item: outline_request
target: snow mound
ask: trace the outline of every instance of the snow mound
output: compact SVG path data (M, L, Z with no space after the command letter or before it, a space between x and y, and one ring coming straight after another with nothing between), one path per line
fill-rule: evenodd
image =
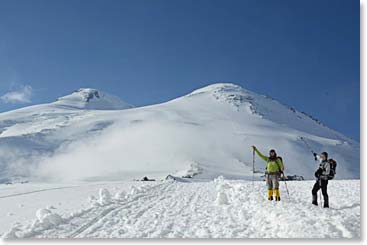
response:
M1 238L4 239L14 239L18 238L18 237L17 233L22 231L22 226L19 222L15 222L17 223L14 223L9 231L3 234Z
M141 186L140 192L106 206L98 206L78 211L73 215L65 215L63 222L58 225L42 226L39 222L49 216L49 211L39 212L40 219L36 218L35 225L30 226L15 224L11 230L6 234L7 238L135 238L328 238L347 238L358 239L360 235L360 180L332 180L329 185L330 209L325 209L320 206L316 207L311 204L310 194L314 181L290 181L287 186L293 195L289 198L286 194L285 184L280 182L281 202L267 201L265 181L254 181L229 180L219 177L216 181L184 183L175 182L152 183ZM224 187L215 188L219 184Z
M126 192L124 191L120 191L118 192L114 195L114 199L119 200L124 200L126 197Z
M228 198L225 192L218 192L217 197L215 201L215 204L220 205L228 205L229 203Z
M360 208L360 180L334 180L330 182L329 196L330 200L330 209L313 206L309 197L314 181L289 181L288 187L292 194L291 198L287 197L284 183L279 184L282 197L282 202L267 201L265 183L261 181L252 181L229 180L219 177L215 181L184 183L177 182L169 183L155 183L142 185L137 195L129 195L126 200L114 202L109 205L77 210L73 215L65 216L62 223L54 222L60 225L42 226L40 221L47 220L50 215L50 210L40 210L33 225L24 225L16 224L2 237L7 238L87 238L91 239L102 238L221 238L325 238L347 238L356 239L360 238L360 227L361 223ZM218 192L218 185L224 186L222 191Z
M111 203L112 201L111 195L109 191L107 189L103 188L102 187L99 191L99 204L103 206Z
M36 212L36 216L40 224L47 228L56 226L60 224L63 220L60 215L57 214L48 209L40 209Z
M36 214L36 218L37 218L33 223L29 225L23 226L19 223L14 223L10 230L6 233L3 234L2 238L6 239L10 239L25 238L34 236L40 232L44 231L45 230L51 229L56 227L64 222L64 219L58 214L54 213L50 210L46 208L42 209L37 210Z
M217 190L220 191L226 191L234 187L229 183L230 182L223 177L224 176L220 176L213 180L213 181L215 185Z
M220 176L213 180L213 182L215 185L217 192L217 194L216 199L214 203L217 205L228 205L229 203L229 198L227 194L229 194L229 191L232 187L225 179L223 176Z
M69 95L60 98L53 104L64 107L69 107L74 109L103 110L119 110L126 109L134 107L123 101L119 98L113 95L108 94L91 88L82 88Z

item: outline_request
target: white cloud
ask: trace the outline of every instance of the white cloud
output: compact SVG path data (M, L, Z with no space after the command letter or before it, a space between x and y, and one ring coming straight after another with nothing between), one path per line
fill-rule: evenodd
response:
M29 85L24 85L26 86L21 86L16 89L13 90L8 92L1 96L0 97L0 101L4 103L14 103L12 104L21 103L31 103L31 99L33 91L32 87Z

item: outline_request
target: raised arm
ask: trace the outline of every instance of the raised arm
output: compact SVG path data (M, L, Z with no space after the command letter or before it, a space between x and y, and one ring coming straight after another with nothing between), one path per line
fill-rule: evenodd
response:
M257 154L262 160L267 161L268 161L268 157L264 156L254 145L253 148Z

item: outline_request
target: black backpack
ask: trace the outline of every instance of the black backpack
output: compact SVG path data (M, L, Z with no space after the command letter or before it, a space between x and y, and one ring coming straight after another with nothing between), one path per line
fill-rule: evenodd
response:
M328 162L330 165L330 172L328 176L328 180L330 180L334 178L336 174L336 172L337 162L333 159L329 159Z

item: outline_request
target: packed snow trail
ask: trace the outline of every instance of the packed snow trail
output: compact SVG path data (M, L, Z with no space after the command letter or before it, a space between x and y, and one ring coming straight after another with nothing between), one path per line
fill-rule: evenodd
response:
M60 217L55 213L45 211L47 218L40 218L28 225L16 225L3 237L8 238L360 238L360 182L357 180L329 181L330 210L310 205L310 193L314 181L287 182L291 197L286 196L285 187L283 181L281 185L282 201L278 203L265 200L266 188L264 182L255 182L254 187L250 181L231 181L219 178L210 182L194 182L190 183L168 182L138 187L132 187L128 194L120 193L111 198L107 190L100 190L100 198L92 202L92 207L77 212L67 217Z

